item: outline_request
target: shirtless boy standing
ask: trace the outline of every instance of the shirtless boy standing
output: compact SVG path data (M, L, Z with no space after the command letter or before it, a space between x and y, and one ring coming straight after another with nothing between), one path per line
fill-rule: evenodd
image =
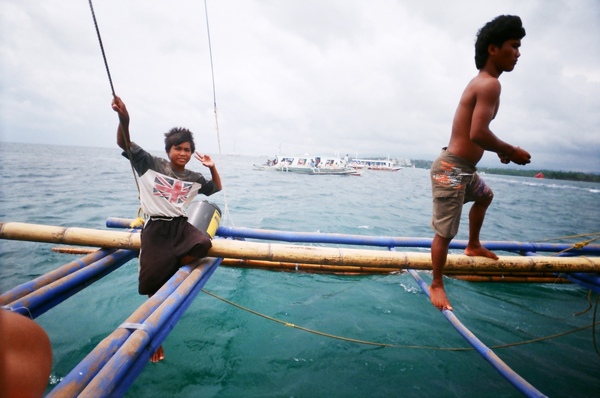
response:
M475 46L475 62L479 73L468 84L462 95L454 117L449 144L433 164L431 170L433 205L432 227L435 232L431 248L433 279L430 289L431 303L440 310L453 310L444 290L443 271L447 257L450 242L457 233L463 204L470 201L474 202L469 213L469 240L464 253L470 256L480 256L497 259L496 255L481 245L479 236L486 212L493 199L493 193L478 176L476 166L486 150L497 153L501 162L506 164L512 162L521 165L530 163L530 154L521 148L513 146L501 140L488 127L498 112L501 87L498 77L504 72L508 72L513 70L520 55L519 49L525 30L519 17L502 15L497 17L479 30Z

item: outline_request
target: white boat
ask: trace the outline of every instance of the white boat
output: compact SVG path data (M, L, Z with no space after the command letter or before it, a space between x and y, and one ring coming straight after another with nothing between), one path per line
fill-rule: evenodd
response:
M380 170L387 171L398 171L403 168L397 165L394 160L388 158L386 159L365 159L353 158L348 164L348 166L358 169Z
M269 171L276 171L302 174L317 175L360 175L362 171L348 166L344 160L334 156L318 156L302 155L298 156L286 155L277 155L274 159L270 159L264 164L254 164L254 168L258 170Z

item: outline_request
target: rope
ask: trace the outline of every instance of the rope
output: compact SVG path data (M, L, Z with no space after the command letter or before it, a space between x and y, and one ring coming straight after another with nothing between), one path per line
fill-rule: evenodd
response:
M592 304L591 300L592 290L588 290L587 298L588 306L586 309L579 312L573 314L573 317L579 316L586 313L592 308Z
M88 0L94 23L98 39L102 54L106 71L108 76L109 81L113 98L116 97L116 96L112 80L107 61L102 41L95 14L93 7L92 0Z
M113 98L116 98L114 87L111 76L107 60L99 29L93 6L92 0L88 0L95 28L103 59L111 90ZM132 156L128 142L127 138L123 129L119 127L124 139L125 149L129 159L132 172L136 185L138 192L138 199L140 199L140 189L139 185L133 164ZM132 228L143 224L144 220L141 213L141 207L138 211L138 217L131 225Z
M0 309L17 313L25 316L25 314L21 314L20 310L26 310L28 315L31 320L34 320L34 317L29 308L24 306L18 307L13 308L9 306L4 306Z
M557 256L564 253L574 249L581 249L585 246L595 241L600 239L600 235L598 237L591 239L579 242L572 244L572 246L554 254L553 255L553 256Z
M207 32L207 36L210 62L212 82L213 100L213 109L215 118L215 122L217 137L219 152L219 162L223 165L220 134L218 119L217 103L216 98L216 88L214 70L213 60L211 39L209 23L208 11L207 4L206 0L204 0L205 15ZM222 189L224 200L224 218L230 221L233 227L234 225L233 220L229 212L228 203L225 187L224 185Z
M569 239L585 237L597 236L598 237L592 240L592 241L600 238L600 232L594 232L592 233L580 234L564 236L555 238L550 238L542 240L536 241L539 242L546 242L562 240Z
M556 256L574 249L580 249L589 244L600 239L600 232L593 232L595 233L579 234L547 239L538 242L543 242L555 240L560 240L585 237L595 237L590 239L574 243L571 247L553 254L552 256ZM584 328L592 327L592 339L595 352L600 356L600 350L597 343L596 336L596 327L597 323L596 318L600 295L596 295L596 302L594 308L592 324ZM591 300L592 290L589 288L587 297L588 307L584 310L576 313L572 316L578 316L588 312L592 308L592 304ZM555 337L561 336L559 334Z
M458 348L452 347L439 347L429 346L407 345L399 345L388 343L373 342L340 336L318 331L300 326L268 316L228 300L202 288L202 292L225 303L242 310L285 326L290 327L314 334L338 340L361 344L383 347L411 349L418 349L444 351L473 351L474 347L462 347ZM585 330L596 326L600 321L597 322L594 315L593 323L585 326L568 331L548 336L527 340L520 342L498 345L488 347L491 349L499 349L534 343L549 340Z

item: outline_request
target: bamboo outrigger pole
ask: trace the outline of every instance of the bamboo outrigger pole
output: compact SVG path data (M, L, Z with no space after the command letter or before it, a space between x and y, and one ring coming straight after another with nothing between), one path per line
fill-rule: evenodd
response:
M215 239L208 255L215 257L245 259L345 266L358 266L384 268L408 268L426 270L431 270L431 261L429 253L337 248L260 243L220 239ZM20 240L136 250L140 247L140 232L107 231L72 227L62 227L12 222L1 222L0 227L0 239ZM528 257L514 256L501 256L498 260L460 255L449 255L445 269L475 273L479 271L512 272L600 272L600 257L557 257L535 256Z

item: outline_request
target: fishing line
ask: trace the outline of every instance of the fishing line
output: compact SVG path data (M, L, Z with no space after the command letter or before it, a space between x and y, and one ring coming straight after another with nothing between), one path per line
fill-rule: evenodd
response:
M461 347L457 348L451 347L420 346L416 345L399 345L387 343L374 342L339 336L307 328L291 323L274 318L243 306L226 299L206 290L202 288L202 292L227 304L252 314L280 324L314 334L330 338L354 343L384 347L396 348L434 350L441 351L472 351L476 349L472 347ZM527 340L519 342L500 345L490 346L489 349L499 349L534 343L549 340L585 330L590 328L594 328L598 322L594 318L592 324L560 333L548 336Z
M215 118L215 122L217 137L219 153L219 160L221 164L223 164L222 157L220 134L218 119L217 103L216 98L216 88L214 70L212 50L211 37L210 32L208 12L207 5L207 1L205 0L204 1L205 14L208 44L210 63L212 81L213 103L213 110ZM225 186L223 184L222 189L224 200L224 218L230 221L233 227L235 226L232 218L229 212L228 203Z
M575 238L586 237L592 237L597 236L597 238L592 239L592 241L596 240L600 238L600 232L590 232L592 233L587 233L572 235L563 236L561 237L551 238L535 241L538 242L548 242L562 240Z
M22 315L24 314L21 314L20 310L26 310L28 315L31 320L34 320L34 317L29 308L24 306L18 307L13 308L9 306L3 306L2 309L17 313Z
M107 60L99 29L93 6L92 0L88 0L95 28L103 59L109 82L113 98L116 98L114 87L111 76ZM125 132L123 128L119 127L123 138L126 153L127 153L135 183L138 191L138 198L140 201L140 189L133 163L132 156L127 138ZM143 224L142 210L140 206L138 213L138 218L132 223L131 227Z
M102 54L106 71L108 76L109 81L113 98L116 97L116 96L111 76L106 57L101 37L94 10L93 7L92 0L88 0L90 8L98 39Z

